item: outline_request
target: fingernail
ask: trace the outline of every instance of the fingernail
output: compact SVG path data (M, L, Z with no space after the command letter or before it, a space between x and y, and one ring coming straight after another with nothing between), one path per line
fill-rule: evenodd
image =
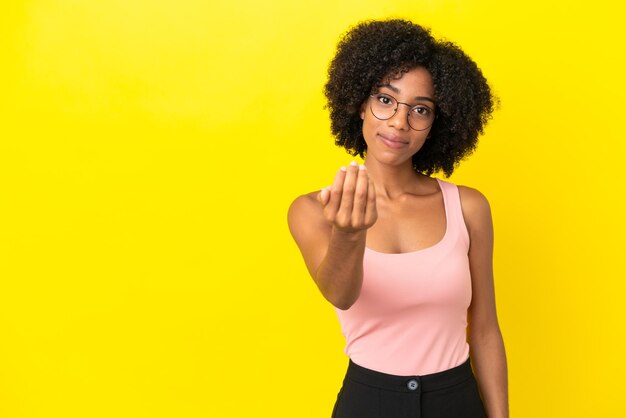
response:
M345 172L346 170L347 172L347 168L344 166L343 165L340 169L340 170Z
M356 161L353 161L349 164L352 166L357 166L358 165Z
M359 164L359 170L364 170L366 169L365 165L361 164L360 166Z

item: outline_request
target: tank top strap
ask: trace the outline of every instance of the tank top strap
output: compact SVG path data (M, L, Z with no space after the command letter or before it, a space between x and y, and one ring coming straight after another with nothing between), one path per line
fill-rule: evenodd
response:
M458 186L456 184L443 180L437 178L441 189L444 196L444 200L447 220L450 224L446 227L457 231L457 234L465 244L469 247L470 240L466 225L464 220Z

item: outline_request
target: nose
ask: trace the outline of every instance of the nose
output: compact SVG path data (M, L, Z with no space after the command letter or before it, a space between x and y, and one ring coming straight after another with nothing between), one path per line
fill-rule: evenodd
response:
M410 106L403 103L398 103L397 106L398 106L393 116L387 120L389 126L392 126L399 130L406 130L410 129L408 121L408 113L410 110ZM403 110L405 105L406 106L406 110ZM404 105L402 108L401 105Z

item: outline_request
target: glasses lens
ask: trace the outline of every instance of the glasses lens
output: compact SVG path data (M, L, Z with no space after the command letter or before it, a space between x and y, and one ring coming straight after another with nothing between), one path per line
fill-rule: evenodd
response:
M433 124L435 116L434 110L427 106L423 105L419 105L410 109L408 117L409 125L415 130L424 130L429 128Z
M376 118L384 120L390 118L394 115L396 111L398 106L396 100L392 97L385 94L378 93L371 96L371 110L373 114Z

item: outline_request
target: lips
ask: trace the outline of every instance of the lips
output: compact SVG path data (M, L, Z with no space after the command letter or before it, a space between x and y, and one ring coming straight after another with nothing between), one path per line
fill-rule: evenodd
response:
M402 148L408 146L408 142L397 136L390 134L384 134L378 133L378 137L384 144L390 148L397 149Z

